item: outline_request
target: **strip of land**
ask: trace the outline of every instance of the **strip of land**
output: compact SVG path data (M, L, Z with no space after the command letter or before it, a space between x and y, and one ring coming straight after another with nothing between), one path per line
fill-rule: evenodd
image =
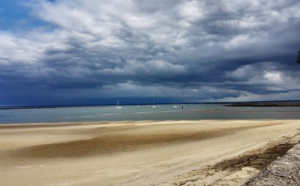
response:
M233 107L300 107L300 101L273 101L267 102L269 101L265 101L261 102L238 102L227 104L224 106Z
M73 123L0 125L0 180L3 185L115 185L187 185L191 184L200 185L240 185L244 183L251 177L257 174L273 160L282 155L291 147L300 141L300 120L230 120L222 121L202 120L200 121L137 121Z

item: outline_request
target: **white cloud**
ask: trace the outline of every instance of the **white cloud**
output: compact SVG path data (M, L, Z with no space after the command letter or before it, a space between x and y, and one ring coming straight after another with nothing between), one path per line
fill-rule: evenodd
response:
M233 78L237 80L238 80L237 85L262 85L265 87L261 90L264 92L271 91L286 91L293 90L298 88L299 78L296 76L291 76L291 72L290 71L282 70L280 69L281 65L278 64L273 62L263 62L258 64L248 65L242 66L235 70L230 72L227 72L227 77Z
M199 1L194 0L192 1L185 1L181 4L178 5L179 13L179 15L183 17L186 21L193 22L198 21L204 18L205 18L204 10L205 6L203 2L199 2Z
M8 33L1 33L0 31L0 38L1 42L0 49L0 58L2 62L2 64L7 64L23 62L24 63L29 63L29 64L38 62L38 57L42 54L43 50L43 48L38 47L35 42L27 39L19 38L15 36Z
M269 82L276 83L274 84L279 84L283 83L283 77L282 73L279 72L265 71L263 76L264 76L265 79Z

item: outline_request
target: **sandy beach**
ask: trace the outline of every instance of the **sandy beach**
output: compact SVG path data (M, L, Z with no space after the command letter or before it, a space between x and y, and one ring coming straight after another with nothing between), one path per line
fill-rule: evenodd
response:
M199 121L147 121L67 123L20 124L0 125L0 175L1 185L11 186L20 185L28 186L35 185L123 185L226 185L240 185L256 174L270 162L286 152L290 147L299 142L300 138L300 121L296 120L203 120Z

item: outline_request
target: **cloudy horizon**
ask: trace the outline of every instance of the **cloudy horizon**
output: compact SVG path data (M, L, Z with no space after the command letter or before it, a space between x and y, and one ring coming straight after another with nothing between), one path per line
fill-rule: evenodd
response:
M237 0L230 1L188 0L139 1L135 0L112 1L94 0L14 0L8 1L0 1L0 105L46 105L102 104L113 103L118 99L122 99L124 103L134 103L138 100L154 99L161 102L175 101L182 102L232 101L300 100L300 66L297 62L297 56L300 49L300 2L296 0L278 0L274 1L260 0L247 1Z

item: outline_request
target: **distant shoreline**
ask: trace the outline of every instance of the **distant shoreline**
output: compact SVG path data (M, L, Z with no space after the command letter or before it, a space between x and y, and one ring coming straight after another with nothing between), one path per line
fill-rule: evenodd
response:
M231 107L300 107L300 101L286 101L288 102L280 101L272 101L268 102L243 102L231 103L224 106Z
M290 101L263 101L243 102L187 102L177 103L177 105L185 105L192 104L190 105L197 104L218 104L223 105L227 107L300 107L300 100L292 100ZM5 110L26 109L49 109L56 108L87 107L105 107L116 106L113 104L102 104L104 105L98 104L100 105L39 105L19 106L0 106L0 110ZM174 103L158 103L155 105L171 105ZM123 106L136 106L136 104L120 104ZM149 104L139 104L139 106L146 106Z

